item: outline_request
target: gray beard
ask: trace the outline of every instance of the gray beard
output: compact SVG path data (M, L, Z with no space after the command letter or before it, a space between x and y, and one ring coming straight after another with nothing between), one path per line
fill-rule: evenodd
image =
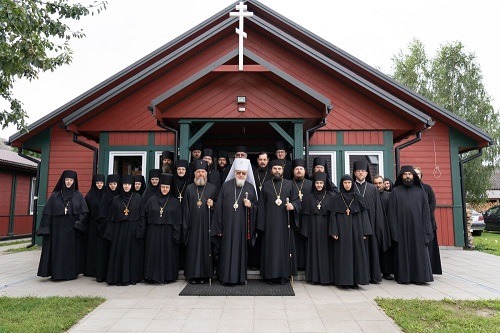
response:
M235 182L237 187L242 188L244 186L245 182L245 180L236 179L236 181Z
M204 178L198 178L194 180L194 183L198 186L205 186L206 184L206 179Z

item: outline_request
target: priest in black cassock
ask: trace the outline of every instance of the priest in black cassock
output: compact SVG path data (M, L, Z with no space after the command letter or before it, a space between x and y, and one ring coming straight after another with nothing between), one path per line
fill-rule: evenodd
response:
M259 197L257 227L258 231L262 233L261 276L270 283L274 282L284 284L287 278L293 276L297 275L295 247L292 231L291 221L295 202L291 202L287 203L286 199L298 198L298 194L290 180L283 178L283 160L274 160L270 162L270 168L273 175L272 180L265 182Z
M378 190L372 183L368 162L364 160L354 161L353 170L355 181L353 185L354 191L363 197L366 208L368 209L370 222L374 235L368 239L368 252L370 268L370 283L380 283L382 279L380 264L380 252L385 252L391 247L391 240L388 226L384 214L380 199Z
M79 274L83 272L84 259L83 252L83 235L86 231L83 222L88 212L88 208L83 196L78 190L78 181L76 172L71 170L66 170L61 175L51 195L44 208L41 222L36 235L42 236L42 250L37 275L43 277L51 277L52 280L67 280L76 279Z
M122 177L122 188L120 194L114 197L109 211L109 223L105 237L111 241L109 259L106 282L111 285L126 285L135 284L143 280L143 246L142 235L139 228L141 217L141 196L132 190L134 179L132 175L126 175Z
M219 173L221 182L221 186L226 180L228 175L231 168L231 164L229 162L229 156L227 152L223 150L218 151L217 164L217 170Z
M435 211L437 202L436 200L436 196L432 187L428 184L423 182L423 174L421 168L414 166L414 169L421 182L422 187L426 193L428 198L430 212L431 216L431 220L433 229L433 238L428 247L432 270L433 274L442 274L442 269L440 255L438 240L437 235L437 225L435 217Z
M399 173L393 189L391 195L388 212L388 219L391 230L391 234L396 246L394 252L396 257L395 278L398 283L404 284L408 283L423 284L427 282L433 281L433 277L431 267L428 250L428 245L433 239L433 231L428 199L426 193L421 186L420 180L412 167L407 165L402 167Z
M144 241L144 278L147 283L169 283L177 280L179 269L179 245L181 241L182 227L182 212L180 203L172 192L172 188L174 177L170 174L163 173L160 178L160 193L150 199L147 203L143 210L143 215L141 219L141 233L145 232ZM147 224L147 228L143 227Z
M258 154L257 159L257 167L252 167L253 174L255 179L257 192L259 197L264 183L272 178L272 173L269 168L269 154L263 151ZM261 257L262 239L258 233L255 233L255 243L250 247L248 257L248 265L249 269L254 270L259 270Z
M373 233L366 208L360 194L354 191L353 178L349 175L345 175L341 178L340 185L340 193L336 194L333 200L333 209L332 222L330 226L330 235L334 238L333 275L334 284L339 286L356 288L360 285L367 285L370 279L369 260L366 249L367 244L367 240Z
M149 199L153 196L157 195L160 191L159 183L161 174L161 170L159 169L152 169L149 171L148 178L148 183L146 189L142 195L142 201L143 205L145 205Z
M175 153L172 151L164 151L162 152L161 161L161 166L160 168L163 174L164 173L173 174L174 168L175 157Z
M294 202L293 226L294 226L293 232L296 252L297 268L299 270L304 270L306 266L306 239L300 234L301 226L300 204L302 203L304 197L312 192L313 185L312 180L306 179L307 171L306 163L304 159L296 159L292 161L292 169L293 175L292 182L298 196L297 198L292 198L291 202Z
M105 177L101 174L95 174L92 178L91 188L85 197L85 199L89 212L88 217L85 222L87 231L85 239L85 265L84 274L85 276L96 277L97 250L98 234L98 224L99 210L101 199L107 190L104 186Z
M105 236L109 223L109 211L114 197L120 194L120 176L116 174L109 174L107 177L107 190L100 202L98 224L97 254L96 271L96 282L103 282L106 280L109 257L110 242Z
M211 231L212 235L220 237L220 250L218 272L218 276L221 284L245 284L247 277L247 258L248 248L251 244L255 229L257 210L257 199L256 189L250 162L248 159L236 158L233 163L228 175L227 179L220 190L215 208L213 223Z
M380 252L380 261L381 271L383 279L389 280L393 280L392 274L394 274L394 259L392 243L388 250L384 252ZM384 183L384 179L381 175L377 175L373 177L373 183L377 188L379 192L380 199L384 213L384 217L387 221L387 216L388 206L390 198L390 192L386 190Z
M333 240L329 235L329 228L331 216L333 209L333 200L334 194L326 190L327 175L323 172L316 172L313 179L314 183L313 188L309 193L304 196L302 200L301 217L301 233L307 240L307 252L305 271L306 282L307 281L313 284L328 284L333 283Z
M212 278L213 272L213 262L210 229L212 221L211 217L214 204L218 192L216 186L207 181L208 163L203 160L197 160L193 163L194 173L194 183L189 184L185 191L185 197L183 200L183 240L186 247L186 255L184 269L184 274L187 279L190 279L190 283L203 283Z
M216 163L214 165L214 152L213 150L209 148L204 148L203 151L202 158L208 163L207 178L208 182L216 186L217 190L219 190L221 186L221 183L220 174L217 170Z

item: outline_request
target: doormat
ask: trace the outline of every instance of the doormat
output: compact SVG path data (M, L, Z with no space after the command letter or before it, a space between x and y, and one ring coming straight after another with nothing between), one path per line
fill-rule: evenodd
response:
M247 281L247 285L222 285L217 281L212 281L212 287L208 283L202 284L188 284L179 294L179 296L295 296L295 293L289 281L284 284L269 284L264 280L258 280L252 279Z

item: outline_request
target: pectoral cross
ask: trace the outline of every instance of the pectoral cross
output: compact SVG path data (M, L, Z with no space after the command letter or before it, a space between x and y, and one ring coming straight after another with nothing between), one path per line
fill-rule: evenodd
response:
M160 216L161 218L163 213L163 209L161 206L160 208Z
M302 190L299 190L299 194L298 194L300 201L302 201L303 195L301 191Z
M180 203L181 201L182 203L182 199L183 197L181 193L180 192L178 198Z
M321 205L320 202L317 206L318 209L321 209Z
M125 216L128 216L129 212L128 208L125 208L124 211L123 210Z
M64 209L64 213L66 216L68 212L68 208L66 206Z
M350 210L348 207L346 210L346 215L350 215Z

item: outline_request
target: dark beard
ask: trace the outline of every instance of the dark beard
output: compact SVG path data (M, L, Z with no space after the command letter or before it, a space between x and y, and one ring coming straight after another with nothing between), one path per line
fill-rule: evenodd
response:
M282 179L282 175L280 174L273 174L273 179L276 180L280 180Z
M301 176L294 176L294 178L296 181L300 181L304 180L305 176L303 175Z
M260 172L265 172L267 170L267 166L263 167L260 167L259 165L258 170Z
M413 185L414 184L414 180L409 178L408 178L404 180L403 179L403 184L407 187L409 187Z

